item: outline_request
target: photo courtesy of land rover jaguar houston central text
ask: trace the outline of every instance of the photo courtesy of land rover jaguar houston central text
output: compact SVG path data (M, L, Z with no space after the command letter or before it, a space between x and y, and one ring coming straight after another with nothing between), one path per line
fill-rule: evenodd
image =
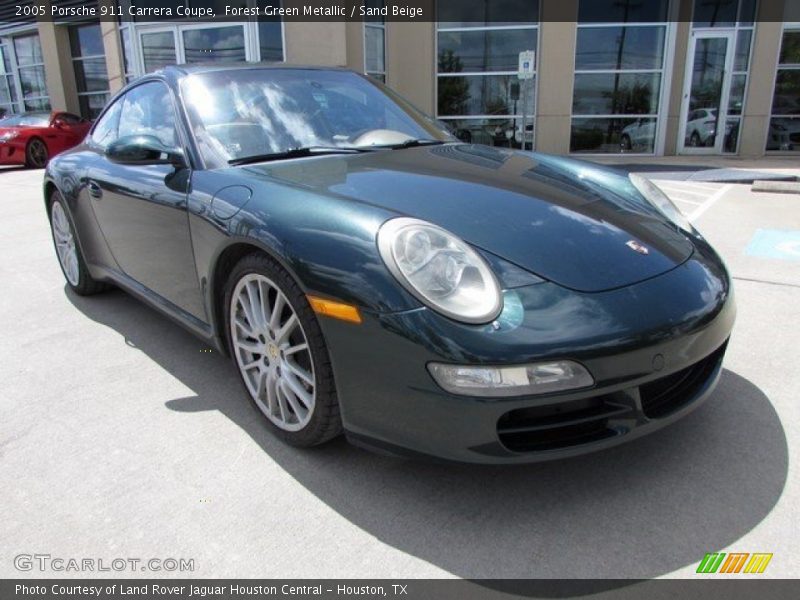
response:
M352 443L390 453L477 463L524 463L602 449L640 436L683 417L710 395L717 381L736 312L731 281L719 256L658 188L643 177L560 157L464 143L381 84L349 70L281 65L173 66L133 81L110 101L82 144L50 160L45 173L44 194L56 252L71 292L88 296L115 285L144 300L231 357L247 393L263 416L265 425L291 445L311 446L344 434Z

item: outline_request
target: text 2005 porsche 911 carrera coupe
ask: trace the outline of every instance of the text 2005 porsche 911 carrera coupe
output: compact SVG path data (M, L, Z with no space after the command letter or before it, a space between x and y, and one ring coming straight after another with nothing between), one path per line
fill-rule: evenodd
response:
M146 301L232 357L246 391L274 432L294 446L316 445L343 433L354 443L387 452L468 462L517 463L566 456L611 446L650 432L687 414L713 391L736 313L730 279L719 256L659 190L646 179L563 158L461 143L384 86L348 70L245 65L234 67L172 67L134 81L109 104L82 145L53 159L46 170L44 194L58 258L71 290L88 295L114 284Z

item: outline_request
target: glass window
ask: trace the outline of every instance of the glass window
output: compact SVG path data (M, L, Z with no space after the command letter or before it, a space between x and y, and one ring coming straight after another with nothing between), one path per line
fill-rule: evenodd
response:
M772 116L769 127L766 146L766 151L800 151L800 28L786 28L783 34L772 105Z
M538 32L539 4L536 0L444 0L437 3L438 26L437 37L437 115L457 136L466 141L472 140L509 147L520 147L523 140L528 146L533 140L536 79L520 82L517 76L519 52L538 50ZM526 134L522 135L522 113L527 117Z
M694 4L693 21L695 27L732 27L738 24L743 25L753 25L757 0L695 0Z
M182 32L185 58L186 63L209 62L215 61L230 62L241 62L246 59L245 46L244 27L238 26L232 26L205 28L198 28L186 29Z
M570 147L570 151L574 153L613 153L623 151L633 151L645 153L653 153L657 122L657 118L573 118Z
M438 0L437 5L437 19L441 28L501 26L536 25L539 20L539 0Z
M661 69L663 64L665 37L665 26L645 27L621 27L579 27L577 39L576 58L576 70L600 70L605 69L632 70Z
M34 65L39 64L43 64L43 60L41 48L38 35L29 35L14 38L14 48L18 66Z
M74 26L70 28L70 44L73 58L85 56L103 56L105 53L102 38L101 29L99 24L90 24L81 26Z
M653 153L655 148L665 56L666 26L648 24L666 20L668 3L656 1L626 2L592 2L582 0L579 6L582 22L578 25L572 109L571 153L617 153L622 152ZM604 27L583 23L605 22ZM617 21L610 19L615 14Z
M573 100L573 114L588 115L610 115L625 114L629 115L656 114L658 110L661 77L660 73L581 73L575 75L575 84Z
M365 73L385 83L386 76L385 55L386 51L385 40L386 34L384 16L371 16L366 18L364 24L364 49ZM379 9L383 8L385 4L384 0L365 0L365 7L372 9Z
M258 23L260 54L260 61L280 62L284 60L283 49L283 45L282 26L279 18L273 18L262 17L266 20L260 20Z
M141 37L142 53L145 72L149 73L169 65L177 64L177 59L174 35L172 31L164 31L162 32L153 32L143 33Z
M151 135L158 138L166 147L175 147L177 143L177 136L172 99L166 86L160 83L155 82L144 84L134 88L125 95L119 121L119 138L131 135Z
M656 23L666 21L668 10L669 0L581 0L579 6L579 13L578 20L582 23L628 23L633 22Z
M118 129L122 104L124 100L120 99L115 102L103 115L97 123L92 131L91 138L93 142L103 148L107 146L118 138Z
M98 116L109 96L109 81L101 31L99 23L90 24L70 27L69 35L79 101L82 117L92 119Z
M440 72L464 72L517 71L519 53L537 47L537 33L535 29L520 29L516 30L496 30L448 31L440 32L438 38L439 57L448 57L447 61L440 63Z

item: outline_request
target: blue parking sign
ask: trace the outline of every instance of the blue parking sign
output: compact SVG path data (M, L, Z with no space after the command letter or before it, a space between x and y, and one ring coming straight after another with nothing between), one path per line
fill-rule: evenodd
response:
M800 231L758 229L745 250L746 255L761 257L787 260L796 260L800 261Z

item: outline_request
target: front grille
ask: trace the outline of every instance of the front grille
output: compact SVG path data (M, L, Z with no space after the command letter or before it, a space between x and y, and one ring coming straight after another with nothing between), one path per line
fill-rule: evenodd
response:
M707 381L722 360L727 346L727 342L716 351L704 359L682 370L672 374L642 385L639 388L643 412L649 418L659 418L669 415L693 400L697 393Z
M618 418L631 413L631 407L614 401L614 396L608 395L574 401L536 407L513 410L503 415L498 422L498 433L501 443L508 449L519 452L544 451L580 445L600 440L617 435L619 431L609 426L609 419Z

